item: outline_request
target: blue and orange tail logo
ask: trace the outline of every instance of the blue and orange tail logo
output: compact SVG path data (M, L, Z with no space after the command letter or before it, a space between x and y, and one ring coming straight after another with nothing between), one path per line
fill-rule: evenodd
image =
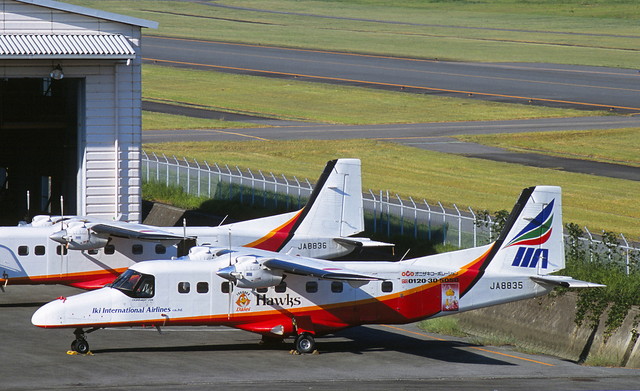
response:
M517 245L539 245L545 243L550 237L552 230L553 216L552 212L553 210L554 200L553 200L525 227L508 243L506 247Z
M521 246L537 246L543 244L548 241L552 233L553 213L554 199L525 227L508 243L506 247L518 245ZM511 266L533 268L537 267L540 261L540 268L547 268L548 264L549 250L544 248L524 247L519 247Z

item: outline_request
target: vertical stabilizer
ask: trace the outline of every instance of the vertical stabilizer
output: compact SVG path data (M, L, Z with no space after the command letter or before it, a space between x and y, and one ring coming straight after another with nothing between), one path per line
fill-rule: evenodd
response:
M296 231L296 235L345 237L364 231L364 223L361 177L361 163L359 159L339 159L329 161L314 190L309 201L302 212L301 221Z
M494 247L495 255L487 270L521 274L544 275L563 269L565 265L562 214L561 188L556 186L536 186L524 190L510 215L500 236Z

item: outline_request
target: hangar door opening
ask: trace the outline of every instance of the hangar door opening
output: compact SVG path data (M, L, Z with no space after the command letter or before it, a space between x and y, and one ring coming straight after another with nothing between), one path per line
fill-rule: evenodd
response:
M0 222L4 225L12 225L23 219L28 219L37 214L61 214L60 196L64 196L64 214L75 214L77 201L78 135L80 100L84 84L82 79L68 79L56 80L48 78L4 78L0 82ZM27 190L30 196L27 202Z

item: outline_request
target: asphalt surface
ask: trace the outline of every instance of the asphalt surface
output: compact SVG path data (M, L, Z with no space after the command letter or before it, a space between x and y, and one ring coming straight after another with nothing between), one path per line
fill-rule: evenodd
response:
M179 141L283 140L310 139L338 140L363 138L384 140L424 149L447 153L531 166L631 180L640 180L640 168L620 164L602 163L577 159L569 157L556 157L534 153L518 153L472 143L461 142L450 136L464 134L472 135L481 134L510 133L561 130L611 129L633 127L640 127L640 116L607 116L599 117L498 121L385 125L366 125L358 126L285 123L274 121L270 123L271 127L242 129L173 131L143 131L143 143L153 143ZM249 121L260 123L271 121L253 118ZM191 113L195 115L208 115L205 113Z
M74 288L37 286L30 287L8 286L0 295L2 349L0 371L0 390L50 390L73 389L110 390L197 390L221 389L230 390L262 389L297 390L303 389L326 390L444 390L630 390L640 388L640 373L637 369L589 367L549 356L526 354L504 347L481 346L464 339L426 333L417 328L415 324L400 326L385 325L358 327L317 339L319 355L291 355L289 343L265 348L258 344L259 336L244 331L215 327L181 327L165 328L162 335L153 329L133 328L99 330L87 335L93 355L68 355L67 350L73 338L71 329L54 330L40 329L30 324L31 314L43 303L60 296L68 296L78 291Z
M262 46L151 36L144 36L142 50L143 58L146 63L284 78L292 78L357 85L424 93L449 94L508 102L515 102L589 109L612 109L622 112L640 112L640 75L637 70L551 64L501 63L474 63L402 58L323 51Z
M444 94L469 98L575 108L589 110L596 109L635 114L640 112L640 74L634 70L549 64L512 64L451 62L260 46L207 41L145 36L142 54L146 63L301 80L364 86L418 93ZM197 117L250 122L273 129L231 129L193 132L148 131L143 133L143 143L172 141L329 139L370 138L387 140L424 149L498 161L631 180L640 180L640 169L619 164L590 162L570 157L553 157L535 153L516 153L471 143L462 143L449 136L460 134L504 133L531 131L606 129L640 126L640 117L636 115L534 120L356 126L334 126L283 121L270 118L232 114L190 105L145 101L142 106L146 110Z

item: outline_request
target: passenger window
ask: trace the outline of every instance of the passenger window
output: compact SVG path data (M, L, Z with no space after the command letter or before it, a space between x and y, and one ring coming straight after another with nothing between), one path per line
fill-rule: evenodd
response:
M282 293L286 292L287 286L286 282L282 281L279 285L275 286L275 292L278 293Z
M393 290L393 285L392 281L383 281L382 284L381 288L382 292L392 292Z
M88 254L91 255L96 255L100 252L96 249L90 249L89 251L88 249Z
M316 281L308 281L306 284L306 292L309 293L316 293L318 290L318 282Z
M107 255L113 255L115 252L115 246L110 244L109 244L104 247L104 253Z
M196 291L199 293L207 293L209 289L208 284L207 282L198 282L196 286Z
M257 293L266 293L268 292L268 288L258 288L256 289Z
M56 248L56 254L59 255L67 255L68 251L67 247L62 245L58 245Z
M39 245L35 247L34 251L35 255L40 256L45 255L45 246Z
M30 253L29 252L28 246L19 246L18 249L18 255L22 256L26 256Z
M339 281L332 281L331 286L331 291L334 293L339 293L343 292L343 283Z
M232 289L231 286L230 282L226 281L221 283L221 291L224 293L230 293Z
M156 244L155 249L155 253L158 254L165 254L166 252L166 247L164 245L160 244Z
M190 291L190 283L188 282L179 282L178 285L178 292L184 294L189 293Z
M132 245L132 254L137 255L139 255L143 253L143 246L140 244L136 244Z

